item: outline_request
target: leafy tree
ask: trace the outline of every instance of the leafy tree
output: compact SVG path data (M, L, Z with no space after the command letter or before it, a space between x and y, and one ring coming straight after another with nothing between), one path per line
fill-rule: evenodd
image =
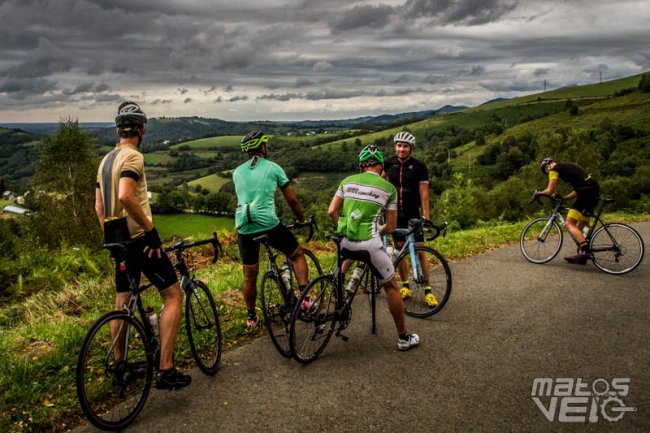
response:
M94 209L96 177L98 162L94 152L94 139L80 129L78 121L69 120L60 121L57 133L45 138L43 150L37 165L33 183L34 189L33 214L30 218L29 226L41 243L53 248L65 243L76 245L84 245L94 249L100 245L100 231Z
M640 80L638 85L638 89L645 93L646 93L650 92L650 78L647 74L643 74Z

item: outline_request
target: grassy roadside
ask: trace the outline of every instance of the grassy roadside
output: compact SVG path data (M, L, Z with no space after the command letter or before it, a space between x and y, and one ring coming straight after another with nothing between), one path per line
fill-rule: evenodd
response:
M0 391L3 396L0 406L0 432L50 431L65 431L78 424L82 417L76 398L74 375L77 351L87 330L95 319L110 308L114 299L111 279L104 278L108 268L106 256L100 256L98 269L81 272L76 280L66 284L61 290L54 292L40 292L16 304L0 304L0 370ZM245 311L240 291L242 277L233 236L228 237L219 233L225 244L225 255L215 267L209 264L209 252L207 248L189 258L198 270L197 275L208 283L217 301L221 316L221 322L225 348L230 348L251 337L244 329ZM514 223L488 223L470 230L450 231L446 238L437 239L431 243L449 260L454 261L516 242L526 221ZM184 329L180 329L176 355L177 361L185 367L193 367ZM308 246L317 253L326 269L333 256L332 246L327 243L315 243ZM650 215L610 214L604 218L608 221L650 221ZM155 290L149 290L144 297L145 304L159 308L161 301Z

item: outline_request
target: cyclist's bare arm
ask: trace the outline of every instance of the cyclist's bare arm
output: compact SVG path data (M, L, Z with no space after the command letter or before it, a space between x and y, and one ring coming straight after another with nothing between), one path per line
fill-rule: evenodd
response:
M105 218L105 212L101 190L100 188L96 188L96 192L95 209L97 216L99 220L100 226L103 231L103 227Z
M297 199L296 195L291 186L287 186L281 190L283 195L294 215L299 222L304 222L305 218L303 210Z
M571 200L577 196L577 194L575 190L563 197L564 198L562 199L566 201Z
M557 179L550 179L546 188L546 189L540 192L540 195L544 195L551 196L555 191L555 189L557 185Z
M335 195L332 200L329 206L328 210L328 214L332 221L335 227L338 225L338 221L340 217L343 206L343 198Z
M380 234L389 234L393 232L397 227L397 210L387 210L385 215L386 221L385 225L380 226Z
M430 214L429 191L429 187L428 183L419 183L419 191L421 202L422 210L422 214L425 219L430 219Z

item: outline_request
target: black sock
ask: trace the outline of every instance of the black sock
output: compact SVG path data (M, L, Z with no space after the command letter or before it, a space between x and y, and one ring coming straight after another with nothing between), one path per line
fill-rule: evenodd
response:
M249 310L248 313L248 318L252 320L254 320L256 318L256 314L255 310Z
M405 334L400 334L399 337L401 340L406 340L408 339L408 335L406 332Z
M173 367L170 369L164 369L166 370L158 369L159 373L167 375L172 373L174 369Z
M298 287L300 292L302 292L305 288L308 285L299 285Z

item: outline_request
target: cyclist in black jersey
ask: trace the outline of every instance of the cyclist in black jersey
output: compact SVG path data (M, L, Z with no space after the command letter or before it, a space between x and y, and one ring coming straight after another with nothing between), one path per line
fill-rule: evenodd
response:
M430 219L429 190L429 174L425 164L411 156L416 143L414 135L406 131L401 131L394 136L394 144L395 156L386 159L384 166L385 177L395 186L398 194L398 210L397 227L404 228L408 226L408 221L413 218L418 219L422 216L426 219ZM408 299L411 295L408 284L407 271L407 262L403 261L398 270L400 274L403 287L400 292L403 299ZM424 300L429 307L434 307L439 304L430 287L426 287ZM405 240L405 235L393 234L393 239L397 248L401 248ZM415 235L416 245L424 245L423 233ZM428 274L428 263L422 256L422 262L426 276Z
M570 193L564 196L563 200L575 199L571 206L567 216L566 227L579 246L576 256L565 257L566 262L584 265L591 256L587 241L582 231L584 227L590 225L590 221L599 198L600 192L599 185L591 175L583 168L575 163L557 162L550 158L545 158L540 165L542 173L549 175L549 181L546 189L540 192L541 195L553 195L556 189L558 178L570 184L573 189Z

